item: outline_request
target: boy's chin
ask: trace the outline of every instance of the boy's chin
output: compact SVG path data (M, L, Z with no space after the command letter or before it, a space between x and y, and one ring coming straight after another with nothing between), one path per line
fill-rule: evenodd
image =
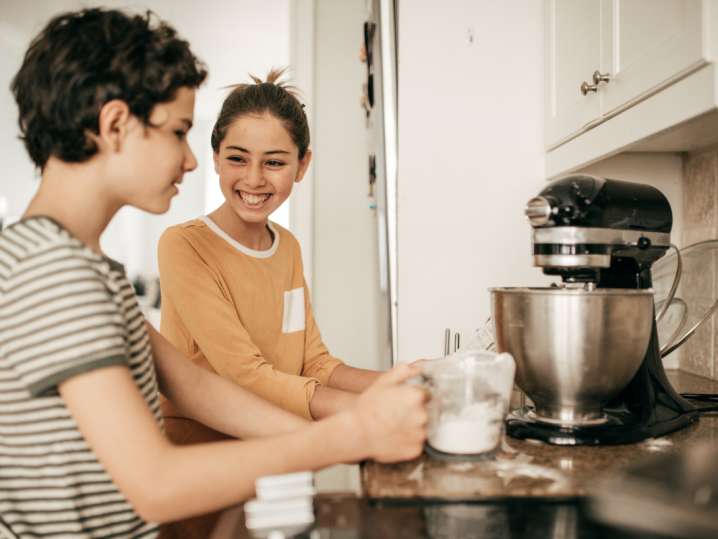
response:
M158 215L166 213L170 209L171 205L171 198L166 200L159 200L150 202L146 202L139 204L131 204L136 208L152 214Z

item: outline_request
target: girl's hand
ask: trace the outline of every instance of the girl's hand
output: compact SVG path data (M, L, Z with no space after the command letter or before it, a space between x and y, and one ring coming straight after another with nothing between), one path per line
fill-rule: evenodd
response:
M421 453L426 436L426 427L428 419L426 408L427 394L424 389L403 383L421 372L419 368L401 364L381 376L360 396L352 412L356 417L362 431L364 443L370 457L380 462L391 462L411 459L416 457Z

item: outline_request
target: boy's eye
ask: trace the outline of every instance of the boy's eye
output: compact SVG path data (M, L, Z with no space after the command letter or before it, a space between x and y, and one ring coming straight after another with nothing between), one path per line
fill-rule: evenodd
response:
M226 158L230 161L238 163L244 163L245 161L245 159L241 156L229 156Z
M183 140L186 138L187 134L187 132L182 130L178 130L174 131L174 133L177 137L179 140Z
M270 160L266 162L267 165L271 167L280 167L284 165L284 162L276 160Z

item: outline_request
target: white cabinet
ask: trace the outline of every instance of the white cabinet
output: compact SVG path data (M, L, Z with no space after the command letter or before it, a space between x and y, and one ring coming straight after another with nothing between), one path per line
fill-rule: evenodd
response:
M697 0L601 0L602 70L610 73L611 81L599 87L602 100L602 114L609 114L641 96L661 88L677 78L705 64L707 52L703 47L702 2Z
M546 0L546 146L550 151L638 103L708 63L709 44L705 34L710 17L709 10L716 7L714 0ZM595 84L592 77L595 71L609 76L609 81ZM581 86L584 81L589 87L582 92Z
M601 63L600 30L600 2L593 0L552 0L546 2L546 25L545 29L546 41L546 139L549 146L580 130L600 115L600 96L592 93L585 96L580 92L580 85Z

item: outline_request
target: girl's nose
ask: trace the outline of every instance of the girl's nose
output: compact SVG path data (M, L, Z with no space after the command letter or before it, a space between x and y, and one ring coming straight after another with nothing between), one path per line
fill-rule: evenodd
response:
M261 186L265 184L265 180L263 175L263 171L261 166L250 166L247 174L246 183L248 187L257 187Z

